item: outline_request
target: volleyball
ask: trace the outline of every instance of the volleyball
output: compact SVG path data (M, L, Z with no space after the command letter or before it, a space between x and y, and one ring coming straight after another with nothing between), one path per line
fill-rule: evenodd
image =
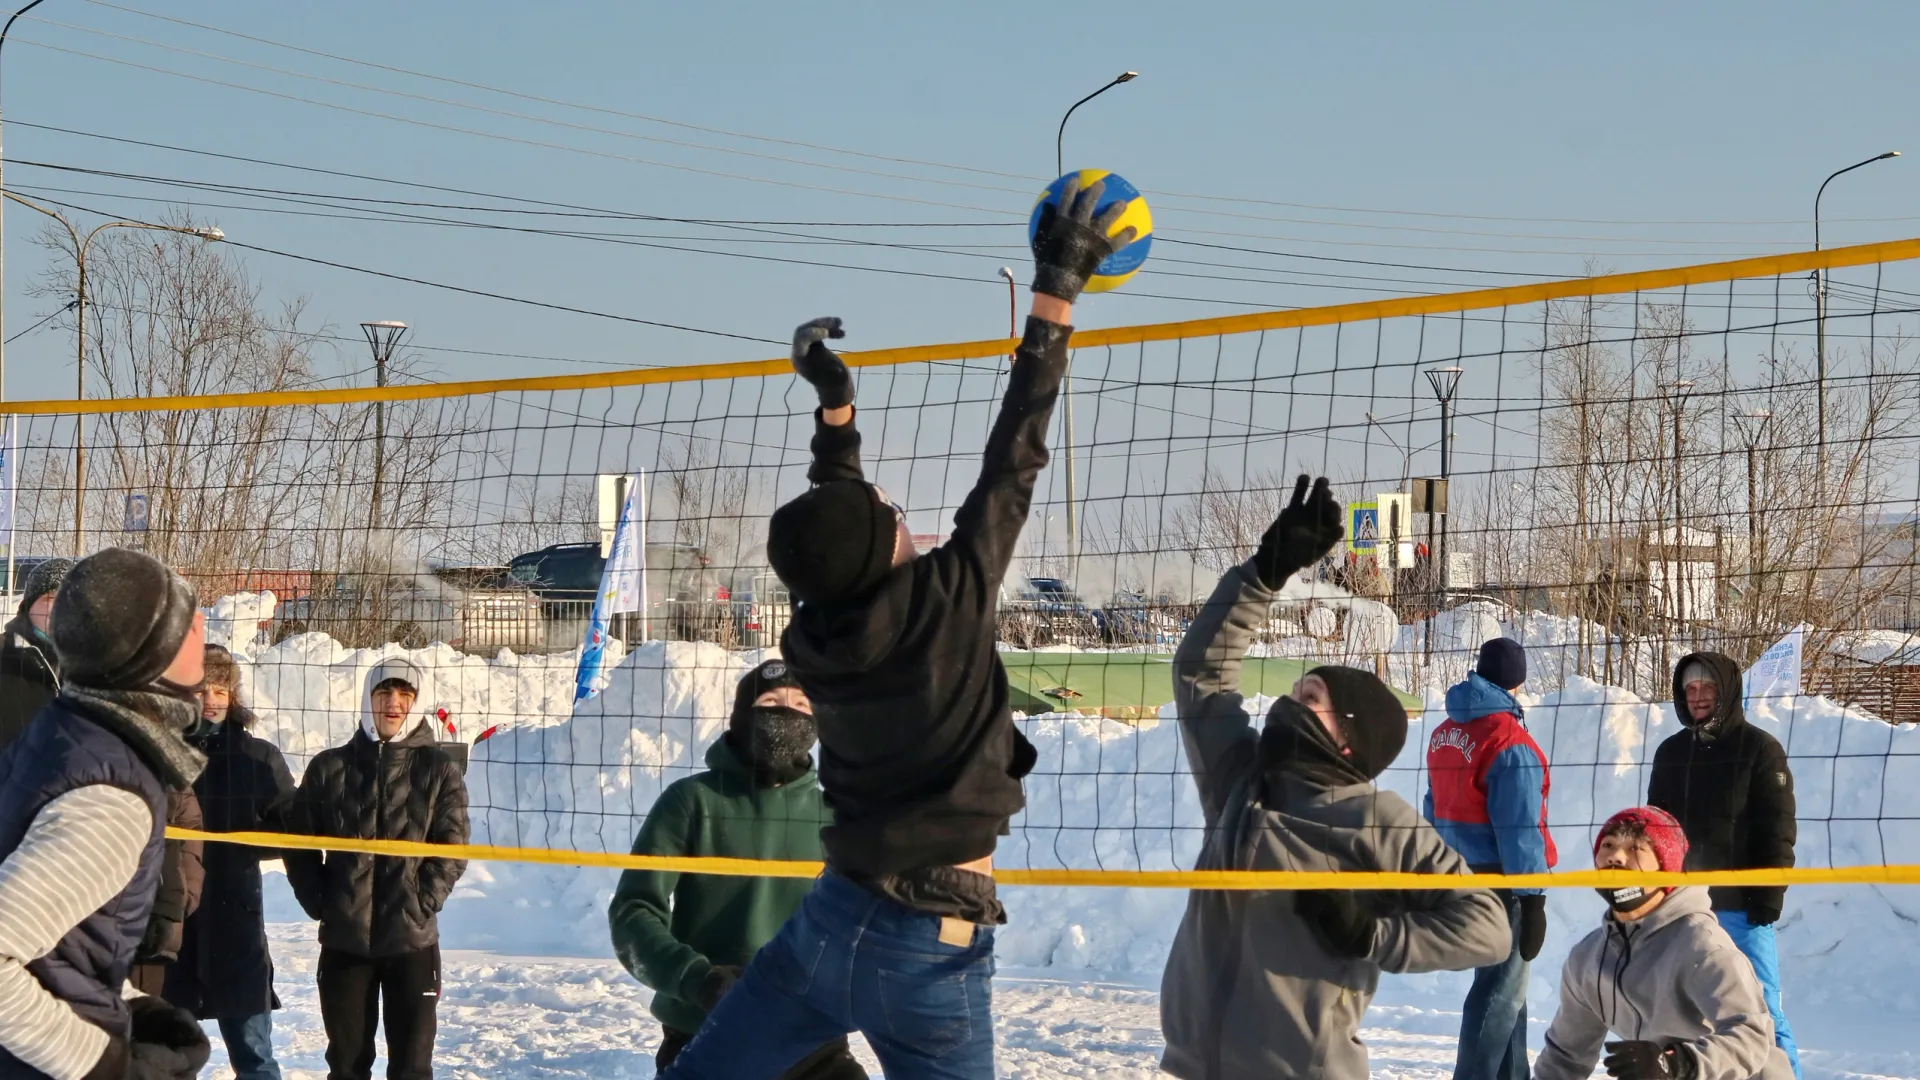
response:
M1060 177L1048 185L1038 197L1030 215L1028 230L1030 246L1036 234L1043 206L1052 203L1057 207L1062 193L1069 179L1077 177L1082 191L1097 182L1104 182L1104 190L1094 212L1096 218L1116 203L1127 207L1110 231L1116 233L1131 225L1137 232L1134 240L1102 261L1086 285L1085 293L1097 293L1115 289L1132 277L1147 260L1151 246L1152 222L1150 210L1145 199L1133 185L1117 174L1098 169L1084 169Z

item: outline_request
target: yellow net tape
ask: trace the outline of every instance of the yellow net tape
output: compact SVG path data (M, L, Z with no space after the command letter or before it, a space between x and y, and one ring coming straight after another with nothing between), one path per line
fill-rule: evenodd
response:
M1920 885L1920 864L1821 868L1785 868L1678 873L1582 870L1562 873L1441 875L1395 872L1042 870L996 869L992 875L1001 885L1166 888L1217 890L1342 889L1442 890L1469 887L1506 888L1597 887L1636 883L1644 885L1767 886L1826 884ZM446 845L408 841L352 839L257 832L215 833L169 827L167 837L233 843L265 848L350 852L389 856L515 862L730 876L814 878L824 869L821 862L757 860L710 857L655 856L480 845Z

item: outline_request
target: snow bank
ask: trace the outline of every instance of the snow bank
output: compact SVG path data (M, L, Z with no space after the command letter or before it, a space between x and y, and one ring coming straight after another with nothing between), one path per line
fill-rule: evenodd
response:
M465 739L497 723L503 729L475 748L469 779L476 842L593 851L626 851L648 808L663 786L703 768L705 750L724 728L736 680L764 656L690 643L651 643L622 658L605 693L571 714L575 656L469 658L446 648L345 650L320 634L293 638L248 660L246 681L267 735L286 749L297 770L313 752L345 740L358 722L364 672L382 657L403 653L433 674L432 701L450 708ZM998 848L1003 867L1190 868L1201 843L1201 816L1170 707L1151 728L1078 715L1046 715L1019 721L1039 752L1039 765L1027 781L1027 807ZM1760 701L1752 719L1782 740L1792 758L1799 798L1801 866L1920 863L1920 728L1895 728L1817 697ZM1588 866L1593 824L1643 798L1652 749L1679 728L1670 707L1576 676L1550 694L1523 695L1529 726L1554 763L1550 814L1564 870ZM1907 988L1920 953L1920 893L1864 886L1795 888L1780 927L1784 968L1796 1002L1872 1005L1878 1015L1920 1017L1920 997ZM1148 974L1161 968L1186 900L1177 890L1007 888L1010 923L1000 933L998 955L1005 964ZM617 874L608 870L498 863L471 866L443 917L449 948L606 953L605 911ZM1549 1011L1561 960L1576 939L1597 924L1601 903L1583 889L1550 892L1551 931L1531 989ZM1382 786L1418 803L1427 726L1444 718L1437 689ZM1408 979L1406 987L1461 994L1465 975ZM1487 629L1462 625L1456 633L1462 641ZM1249 710L1262 717L1269 703L1258 699ZM1566 628L1546 626L1541 637L1559 636Z

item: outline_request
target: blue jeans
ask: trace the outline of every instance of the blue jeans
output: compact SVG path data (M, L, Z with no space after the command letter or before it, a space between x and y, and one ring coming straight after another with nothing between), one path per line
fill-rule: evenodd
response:
M970 945L940 942L942 920L883 899L829 870L819 878L799 909L768 944L762 947L692 1040L662 1076L663 1080L770 1080L823 1044L857 1030L864 1034L889 1080L993 1080L994 1060L991 995L993 930L969 926Z
M1766 1004L1774 1023L1776 1044L1786 1053L1797 1079L1802 1075L1795 1039L1783 1009L1775 929L1772 925L1758 926L1751 925L1743 911L1715 911L1715 915L1741 952L1749 959L1761 984Z
M1472 986L1465 1001L1454 1075L1455 1080L1527 1080L1529 1073L1527 1050L1527 989L1529 964L1521 958L1518 945L1520 917L1518 899L1508 894L1502 894L1514 940L1513 949L1502 963L1476 969Z
M227 1049L230 1063L237 1080L281 1080L280 1068L274 1059L272 1041L272 1015L270 1011L246 1017L223 1017L218 1019L218 1026Z

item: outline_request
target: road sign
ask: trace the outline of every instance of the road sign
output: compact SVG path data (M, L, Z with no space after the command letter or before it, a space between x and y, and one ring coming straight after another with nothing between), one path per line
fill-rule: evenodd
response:
M127 494L125 502L123 530L127 532L145 532L149 530L150 514L150 497L146 493Z

